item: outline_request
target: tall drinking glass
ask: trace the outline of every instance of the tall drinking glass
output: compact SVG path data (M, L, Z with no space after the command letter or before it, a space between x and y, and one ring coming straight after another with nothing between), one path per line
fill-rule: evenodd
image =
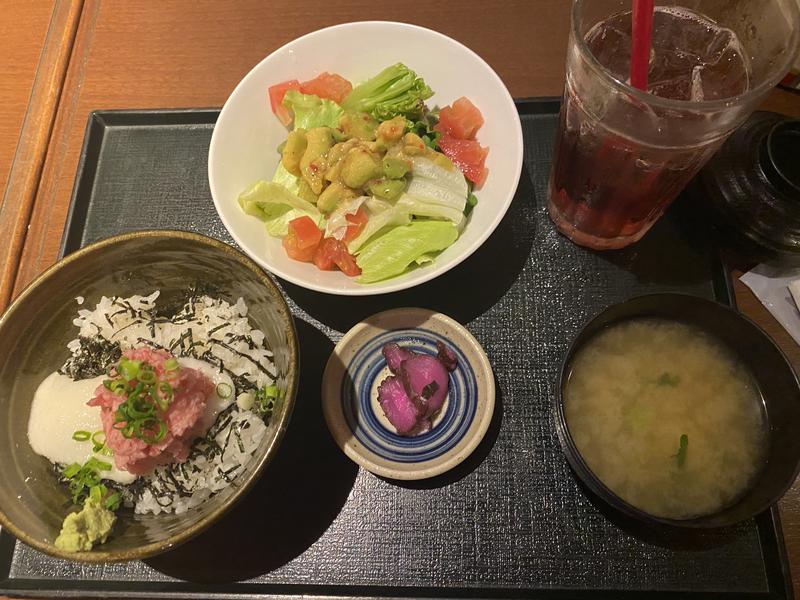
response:
M574 0L567 57L566 82L548 196L548 211L558 230L580 245L598 249L621 248L640 239L733 130L741 124L790 68L800 48L800 16L796 0L704 0L656 1L647 93L629 86L631 35L631 0Z

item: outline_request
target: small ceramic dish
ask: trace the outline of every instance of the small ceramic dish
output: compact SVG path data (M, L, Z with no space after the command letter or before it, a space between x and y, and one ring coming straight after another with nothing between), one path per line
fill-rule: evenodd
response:
M338 343L326 366L322 386L323 411L328 426L336 442L349 458L374 474L393 479L410 480L430 478L445 472L459 464L474 451L488 429L494 409L495 392L494 379L489 360L477 340L461 325L446 315L419 308L404 308L379 313L355 325ZM437 340L452 349L457 358L457 368L450 373L449 392L429 431L413 437L399 436L386 418L378 402L378 385L390 373L381 351L384 344L392 342L415 352L435 355Z

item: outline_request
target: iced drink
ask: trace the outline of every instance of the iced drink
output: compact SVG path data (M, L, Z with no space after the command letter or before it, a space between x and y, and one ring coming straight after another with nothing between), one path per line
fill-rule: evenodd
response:
M653 35L648 76L648 94L630 87L631 11L622 9L590 24L574 22L585 15L573 14L573 28L567 64L567 77L549 189L548 212L559 230L578 244L598 249L620 248L640 239L730 133L747 116L764 93L763 60L753 60L736 32L706 15L684 8L671 5L657 7L653 19ZM584 2L576 1L574 11L581 12ZM792 44L787 32L783 45Z

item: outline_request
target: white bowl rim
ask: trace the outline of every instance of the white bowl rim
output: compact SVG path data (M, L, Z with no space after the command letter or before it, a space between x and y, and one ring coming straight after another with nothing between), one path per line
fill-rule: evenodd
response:
M212 167L215 162L215 143L217 128L215 123L210 142L207 165L209 188L217 213L226 229L241 250L271 274L304 288L331 294L357 296L378 295L411 288L435 278L451 270L477 251L495 230L505 215L518 190L524 158L521 121L513 98L502 80L488 63L475 52L460 42L442 33L422 26L396 21L367 20L337 24L310 32L292 40L275 50L252 67L237 85L226 100L217 119L217 124L224 118L232 100L251 78L255 77L260 66L293 45L320 33L369 26L390 26L424 32L444 40L457 46L482 64L501 89L511 113L515 115L518 126L515 130L515 145L520 150L514 157L513 172L517 174L513 193L506 198L493 218L474 242L446 265L438 265L434 268L419 270L415 276L405 279L400 276L372 284L366 284L353 288L339 288L334 285L319 284L288 274L278 266L269 264L255 252L251 253L226 218L221 209L221 202L215 193L215 184Z

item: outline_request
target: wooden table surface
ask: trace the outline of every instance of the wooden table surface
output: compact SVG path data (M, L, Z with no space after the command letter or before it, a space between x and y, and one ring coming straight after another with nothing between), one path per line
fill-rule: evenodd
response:
M55 262L76 171L84 130L90 110L120 108L219 107L242 76L259 60L289 40L320 27L355 20L403 20L436 29L470 46L496 70L515 97L560 95L563 86L569 3L565 0L460 0L457 9L440 2L398 2L394 0L361 0L270 2L259 0L170 0L146 2L111 0L15 1L0 14L0 49L4 57L0 93L0 180L6 193L0 209L0 239L11 242L0 244L0 309L46 267ZM786 352L795 368L800 370L800 348L737 278L735 288L739 309L760 324ZM796 593L800 594L800 484L796 484L779 504ZM800 117L800 96L776 90L764 107ZM12 159L22 148L26 162ZM30 95L38 72L36 94Z

